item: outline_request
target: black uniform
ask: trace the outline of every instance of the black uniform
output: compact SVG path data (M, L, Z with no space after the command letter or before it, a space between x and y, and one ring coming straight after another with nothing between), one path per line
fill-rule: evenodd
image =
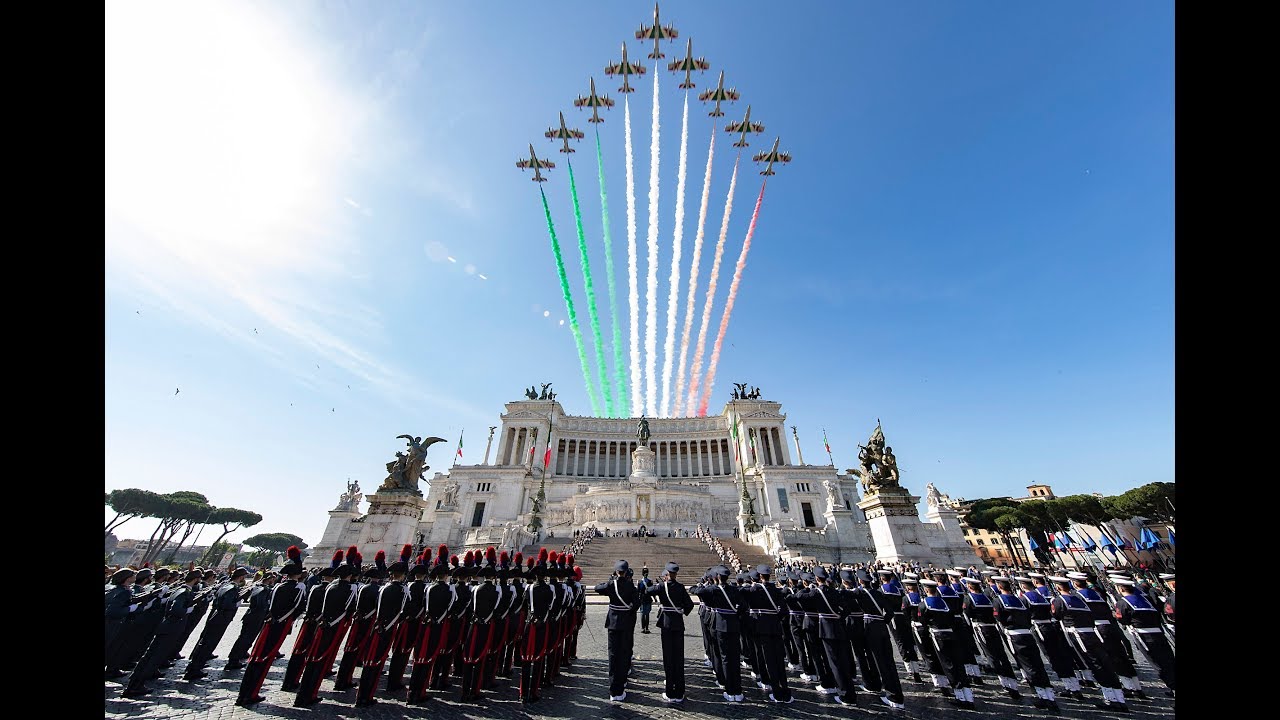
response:
M817 623L818 636L840 700L846 703L856 703L856 688L854 684L852 649L841 613L841 599L837 590L828 586L816 586L797 592L807 612L814 613ZM832 689L823 684L826 689Z
M335 680L335 690L345 690L355 686L354 673L356 666L363 655L374 623L380 586L372 582L359 585L357 592L355 611L348 630L347 637Z
M796 656L794 663L800 666L804 678L816 678L818 673L805 632L806 613L800 600L797 596L798 588L788 588L784 598L788 611L788 623Z
M185 673L186 680L198 679L203 673L203 667L207 663L234 617L239 606L240 598L240 587L231 581L223 584L213 591L212 608L199 639L191 654Z
M373 697L387 657L394 643L408 597L406 583L401 579L382 585L379 589L372 626L361 659L361 670L355 705L366 706L376 702Z
M1141 687L1131 655L1131 650L1127 648L1119 628L1113 623L1112 608L1109 602L1102 594L1091 588L1076 588L1075 593L1083 599L1093 614L1096 632L1113 664L1123 689L1130 691L1140 691Z
M250 649L260 631L267 616L271 595L271 589L264 586L258 586L251 589L248 596L248 607L241 619L242 625L240 632L228 655L228 667L242 666L248 658Z
M955 632L953 639L962 659L962 666L965 673L969 675L974 684L982 684L981 677L981 671L978 665L977 654L978 649L963 610L963 596L966 591L958 580L952 585L939 584L939 593L950 609L955 619L953 626ZM955 585L961 585L960 590L956 589Z
M1030 609L1021 598L1009 593L1003 593L996 596L993 602L995 617L1011 648L1012 653L1028 682L1042 699L1053 701L1054 697L1051 691L1047 694L1043 691L1051 687L1032 627L1032 615Z
M957 697L961 699L963 692L969 688L969 678L963 667L965 656L958 642L956 625L957 621L944 597L936 596L927 596L922 598L916 609L916 619L920 623L922 632L921 643L930 642L934 651L932 655L936 659Z
M295 617L302 611L305 598L305 585L300 581L281 580L272 590L269 598L267 616L251 652L241 684L237 704L248 705L261 699L260 692L264 680L285 638L291 631Z
M857 683L860 670L863 686L870 691L878 693L882 690L882 683L877 669L867 650L864 633L865 627L862 606L855 600L854 593L859 592L854 588L846 586L836 589L842 605L840 612L844 618L846 634L849 640L851 655L850 671L851 679Z
M540 699L539 691L545 660L549 616L552 608L553 592L540 575L538 582L527 585L524 594L524 606L526 614L526 623L523 637L520 642L521 670L520 697L523 702L534 702ZM612 638L609 651L612 662Z
M885 611L890 615L891 635L901 657L906 671L915 674L919 672L917 651L911 626L911 614L903 612L903 588L894 582L890 581L881 584L880 589L886 604Z
M407 596L399 631L393 646L388 668L387 691L399 691L404 687L403 675L421 631L421 618L424 613L426 581L420 577L406 583Z
M891 599L885 596L880 589L872 586L858 588L852 596L860 606L863 614L863 637L867 652L880 681L879 686L885 689L890 700L896 703L904 703L904 698L901 683L893 657L892 642L890 638L889 621L896 612Z
M288 661L283 679L282 690L292 692L297 690L306 664L308 652L319 623L328 582L317 582L307 585L306 593L305 608L302 614L302 622Z
M455 586L447 582L437 580L429 584L424 591L425 610L413 657L414 668L411 676L408 702L413 703L423 701L427 685L433 681L433 674L441 674L441 669L437 668L437 661L447 641L449 620L458 598Z
M1080 689L1079 679L1076 675L1075 657L1060 625L1051 615L1053 594L1047 587L1042 586L1033 590L1023 590L1019 598L1027 605L1030 613L1033 633L1040 642L1051 667L1056 675L1062 680L1067 691L1073 693L1079 693ZM1048 597L1042 593L1049 593Z
M741 656L739 608L742 603L737 587L721 583L694 586L689 592L698 596L708 610L708 625L712 631L714 653L713 660L717 665L717 675L721 680L725 694L736 697L743 694L741 684Z
M489 580L473 588L468 609L469 621L462 647L463 671L462 677L461 700L477 700L486 675L486 668L490 653L494 617L496 613L500 594L496 586Z
M153 638L135 667L123 693L126 697L145 693L144 683L152 678L162 663L172 656L187 626L187 619L192 609L193 590L184 583L166 598L164 614Z
M995 609L992 601L984 592L969 590L962 598L964 611L975 642L989 660L1003 687L1016 699L1020 696L1013 669L1005 649L1003 636L995 621Z
M1051 615L1061 622L1069 643L1079 659L1087 666L1102 689L1104 698L1109 703L1123 704L1124 698L1114 664L1098 636L1095 629L1093 613L1082 597L1072 592L1064 592L1051 600Z
M131 586L116 585L110 587L106 592L104 597L105 607L105 641L104 656L108 654L114 642L123 628L130 613L130 607L133 603L134 593Z
M306 664L295 699L294 706L305 707L317 702L319 686L336 657L337 650L349 626L356 599L356 587L344 577L324 586L324 593L320 617L306 656Z
M1171 690L1175 689L1175 667L1174 654L1168 643L1160 624L1160 613L1143 594L1130 588L1116 605L1115 616L1120 625L1126 628L1134 639L1134 643L1156 668L1163 683Z
M739 587L739 592L748 608L752 620L754 639L753 647L756 653L754 665L761 681L776 702L791 702L792 695L787 683L787 676L784 663L785 653L783 646L783 626L788 617L782 592L774 583L757 582Z
M630 579L615 577L594 587L595 592L609 597L609 605L605 623L608 636L608 649L610 688L610 697L618 697L624 695L627 678L630 668L634 639L634 631L639 600L636 588Z
M181 630L180 637L177 641L168 660L170 663L181 658L181 651L196 626L205 615L212 601L212 588L202 583L198 583L194 589L186 621L186 626Z

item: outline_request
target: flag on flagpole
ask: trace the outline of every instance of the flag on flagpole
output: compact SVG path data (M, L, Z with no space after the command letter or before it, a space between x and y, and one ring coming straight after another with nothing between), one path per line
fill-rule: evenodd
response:
M1064 529L1060 534L1060 538L1064 543L1068 547L1072 545L1078 544Z
M1098 545L1087 532L1081 527L1079 531L1085 539L1085 541L1082 545L1083 549L1091 553L1096 552Z
M460 458L463 457L463 435L466 429L462 429L464 430L460 434L459 441L457 449L456 456Z
M825 429L823 427L823 437L824 445L829 455L831 452Z
M1052 552L1057 552L1059 544L1055 537L1055 533L1047 533L1046 535L1047 541L1049 544L1048 550Z
M1115 543L1102 526L1100 526L1099 530L1103 538L1102 548L1109 551L1114 555L1116 555L1117 547Z
M1171 526L1168 531L1168 542L1171 548L1175 546L1175 536L1174 531Z
M749 447L750 447L753 463L756 459L756 450L755 433L750 429L748 429Z
M1033 552L1039 549L1039 544L1032 538L1028 535L1028 548Z

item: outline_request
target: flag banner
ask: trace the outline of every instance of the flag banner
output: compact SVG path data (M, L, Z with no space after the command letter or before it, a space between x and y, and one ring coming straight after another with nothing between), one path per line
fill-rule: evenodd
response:
M1079 528L1078 532L1086 539L1082 544L1083 549L1091 553L1096 552L1098 545L1087 532L1083 528Z
M1060 544L1056 538L1054 533L1047 533L1046 536L1047 541L1049 544L1048 550L1053 552L1057 552Z
M458 446L456 454L457 457L463 457L463 436L461 433L460 436Z
M550 465L551 453L551 448L548 444L544 457L544 467L549 469Z
M829 455L831 452L826 432L824 427L823 432L823 437L824 445Z
M1172 549L1175 545L1175 536L1174 532L1171 527L1168 531L1168 543Z

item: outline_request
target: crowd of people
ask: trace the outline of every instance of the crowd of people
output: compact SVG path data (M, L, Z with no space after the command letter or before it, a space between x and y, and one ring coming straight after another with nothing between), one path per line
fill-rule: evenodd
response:
M427 701L430 691L443 691L458 683L463 701L473 701L519 670L518 691L523 702L538 702L543 688L555 684L562 670L576 660L578 632L585 618L585 596L573 555L542 549L536 559L496 552L493 547L458 558L441 545L433 562L430 548L413 558L413 545L405 545L399 560L387 566L382 550L368 566L356 547L336 552L329 567L307 573L297 547L289 548L289 562L246 588L247 569L239 568L222 578L199 568L181 572L122 569L112 574L106 593L106 678L120 678L131 670L122 695L135 698L148 694L146 683L161 677L181 657L178 652L209 606L214 607L183 674L187 681L200 681L241 600L249 600L238 639L230 652L223 672L243 671L237 705L248 706L264 701L262 688L272 664L285 657L282 649L287 636L294 634L281 689L295 693L294 707L316 705L321 683L332 675L334 690L356 689L355 706L372 705L386 666L386 693L398 696L406 691L410 705Z
M684 619L693 609L692 596L698 597L705 665L712 668L726 702L744 702L742 673L747 670L770 702L792 703L792 673L838 704L856 704L858 691L872 693L877 701L897 710L904 707L902 679L892 653L894 645L912 682L928 682L958 707L976 708L973 687L984 685L984 676L992 677L1009 697L1020 701L1022 684L1035 691L1034 707L1057 713L1057 692L1082 701L1084 687L1100 689L1102 708L1126 712L1126 698L1147 698L1134 666L1135 648L1151 662L1171 697L1174 692L1174 576L1160 577L1169 593L1153 604L1135 579L1118 569L1106 579L1076 572L1054 577L1035 572L1015 578L969 568L937 568L916 573L901 567L773 567L763 564L748 572L733 572L725 564L710 568L699 582L687 588L678 580L679 566L669 562L659 583L634 586L627 561L618 561L612 578L594 589L610 597L606 627L609 635L610 701L625 702L636 611L647 597L660 604L658 625L662 635L666 703L684 701ZM1062 686L1055 691L1045 667L1052 668Z
M725 545L699 524L694 536L704 541L710 550L720 558L722 564L730 568L735 572L740 572L744 566L739 557L733 549Z

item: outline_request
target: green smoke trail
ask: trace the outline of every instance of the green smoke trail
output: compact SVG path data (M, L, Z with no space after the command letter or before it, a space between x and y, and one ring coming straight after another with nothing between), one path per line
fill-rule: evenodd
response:
M588 311L599 375L599 380L604 401L605 417L613 417L613 403L604 351L592 278L588 257L587 246L574 175L571 163L566 159L570 184L585 290L588 302Z
M630 403L626 381L623 348L620 326L618 322L614 268L611 248L610 227L606 188L598 128L595 134L598 166L606 268L608 287L609 305L615 370L614 379L618 401L618 410L614 417L623 417L623 408L629 409Z
M569 318L571 331L579 357L584 381L591 406L595 415L599 415L600 410L593 386L587 356L583 345L582 338L565 270L561 252L548 203L544 191L540 189L558 275Z

